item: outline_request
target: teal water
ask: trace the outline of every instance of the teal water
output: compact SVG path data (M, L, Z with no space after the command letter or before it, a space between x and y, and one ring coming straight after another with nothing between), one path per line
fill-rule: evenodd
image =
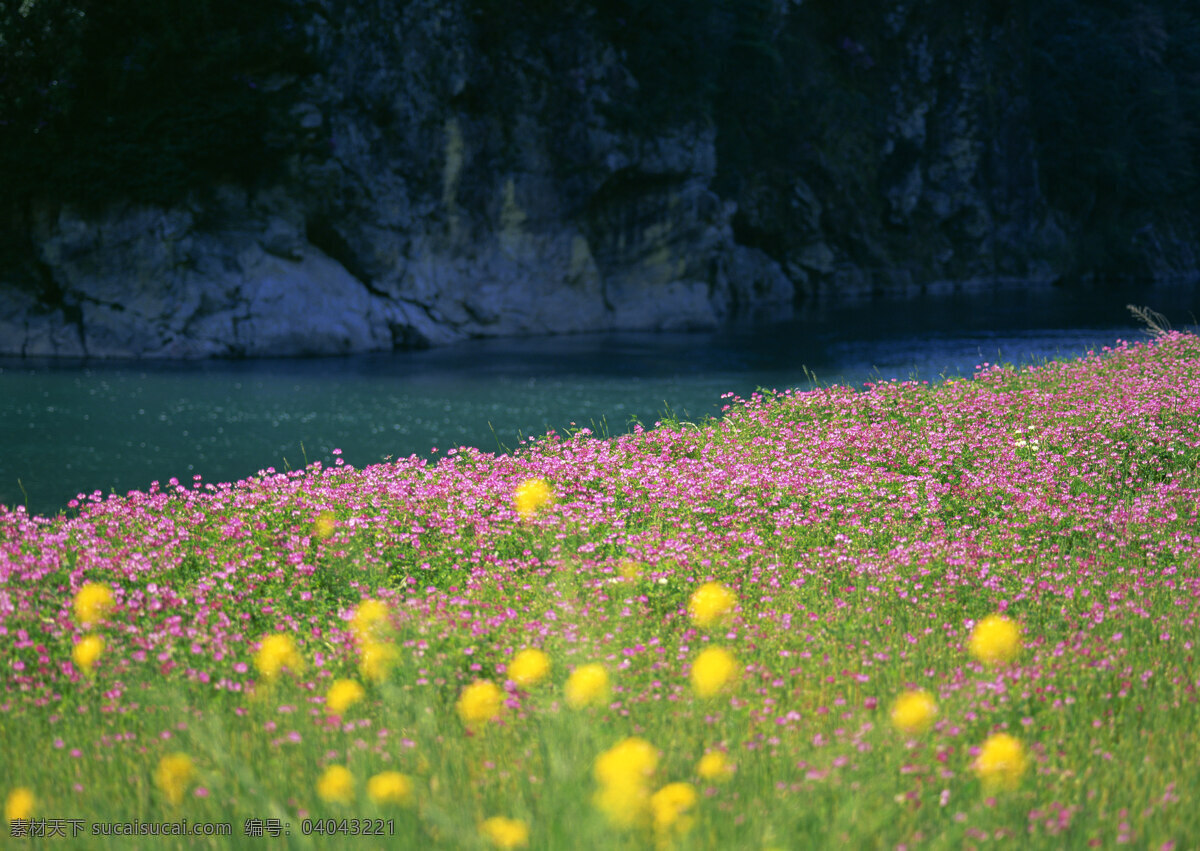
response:
M760 387L779 389L896 378L933 381L970 374L982 362L1026 363L1076 356L1123 339L1146 339L1119 299L1051 293L1000 298L819 307L774 324L736 325L716 332L667 334L599 334L565 337L471 341L448 349L333 358L185 363L0 360L0 502L42 514L55 514L80 493L122 494L177 477L182 484L235 481L265 468L297 469L312 461L332 462L332 450L340 447L347 462L359 467L413 454L436 457L460 445L498 452L514 449L523 437L587 426L599 435L624 433L636 419L649 428L667 412L692 422L719 415L727 391L746 397Z

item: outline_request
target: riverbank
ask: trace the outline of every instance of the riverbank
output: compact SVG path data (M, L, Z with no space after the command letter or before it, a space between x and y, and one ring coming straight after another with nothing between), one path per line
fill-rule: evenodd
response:
M458 450L434 464L416 457L360 469L338 462L217 485L184 482L130 497L86 500L69 520L0 512L4 689L2 761L35 801L29 812L94 821L232 821L239 836L247 818L278 818L292 830L263 847L314 844L311 818L377 818L415 842L452 848L520 841L522 827L484 821L499 816L519 820L532 847L817 847L831 836L848 848L928 841L945 848L1005 835L1035 849L1129 841L1138 847L1188 847L1200 840L1200 819L1180 805L1182 791L1199 783L1195 652L1200 441L1200 338L1176 333L1147 344L1123 344L1074 361L1020 369L984 364L970 381L897 382L731 399L725 417L597 440L587 431L533 441L509 456ZM606 798L606 751L631 736L644 740L628 800ZM1020 647L990 655L968 639L982 619L998 612L1021 629ZM514 653L533 646L548 654L545 678L513 672ZM923 691L937 710L924 719L890 711L903 692ZM1017 742L999 774L980 747L1000 733ZM731 591L732 610L690 602L707 581ZM161 758L185 753L188 769L163 770ZM528 481L544 481L552 498L541 505Z

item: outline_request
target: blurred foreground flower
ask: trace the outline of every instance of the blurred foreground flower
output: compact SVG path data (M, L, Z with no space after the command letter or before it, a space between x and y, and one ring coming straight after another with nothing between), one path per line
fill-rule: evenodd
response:
M502 849L513 849L528 847L529 829L526 823L521 820L497 816L486 819L480 826L479 832L496 847Z
M101 583L88 583L81 587L74 597L73 606L76 619L81 626L89 626L104 619L112 608L114 604L113 594L109 586Z
M327 768L317 782L317 795L323 800L330 803L351 804L354 799L354 782L352 773L344 766L333 765Z
M285 667L294 673L301 673L306 665L297 650L293 639L289 634L277 633L264 638L259 649L254 658L255 666L267 681L275 679Z
M565 685L565 700L569 707L577 709L590 705L600 705L607 701L609 692L609 680L607 672L603 666L595 663L580 666L573 671Z
M904 733L915 734L923 732L930 727L938 711L932 696L926 691L910 691L903 692L896 700L891 711L891 721L896 728Z
M359 604L353 614L351 621L351 629L360 644L367 644L382 640L386 636L390 626L388 606L380 600L368 599Z
M657 749L646 740L639 737L630 737L623 740L598 756L594 764L593 771L596 781L602 785L619 785L624 786L647 783L656 769L659 757Z
M398 649L393 645L386 643L367 642L363 644L360 654L359 670L363 677L375 683L381 683L387 680L399 657Z
M477 680L464 688L457 703L457 711L463 722L468 724L489 721L499 716L504 701L504 693L496 684L488 680Z
M688 605L688 612L694 623L701 628L705 628L725 620L732 611L737 601L736 595L722 584L711 582L703 585L691 595Z
M615 826L622 828L629 828L639 825L645 826L648 822L650 815L649 801L650 793L648 786L643 783L628 785L601 785L593 796L593 805Z
M173 806L179 806L182 802L185 794L195 778L195 770L193 760L186 754L177 752L164 756L159 762L154 776L155 784Z
M696 768L697 775L703 779L718 782L728 779L733 774L733 767L729 764L727 755L722 751L709 751L699 761Z
M91 676L96 661L102 655L105 645L104 641L100 636L92 635L87 635L74 646L72 652L72 659L82 673Z
M1019 625L1002 615L992 614L977 623L971 633L969 641L969 648L972 655L987 664L994 664L1011 661L1016 658L1021 649L1021 638Z
M700 653L692 665L691 680L694 692L701 698L711 697L733 684L739 670L735 657L727 650L717 647L709 647Z
M315 520L312 529L313 535L320 539L327 539L333 534L336 524L336 518L332 512L326 511L320 513Z
M1000 733L991 736L985 741L978 756L972 766L973 771L980 777L986 789L1013 789L1018 785L1026 766L1026 758L1021 742L1008 734Z
M693 786L685 782L676 782L664 786L651 797L650 802L656 839L660 847L669 846L672 840L688 832L692 825L693 817L687 813L696 805L697 795Z
M413 798L413 784L411 778L404 774L394 771L387 771L376 774L368 780L367 793L370 800L377 805L391 804L401 806L408 806L412 804Z
M326 696L326 708L328 712L339 715L365 697L365 689L356 681L349 679L339 679L334 682L329 689Z
M513 499L515 508L522 519L529 519L544 505L552 499L552 491L544 480L539 478L525 480L516 490Z
M646 740L638 737L628 737L598 756L593 767L594 777L599 787L593 798L593 804L616 826L624 828L647 823L650 815L650 781L657 767L659 756L657 749Z
M507 669L507 675L510 680L520 686L527 687L535 685L546 677L550 668L550 657L544 652L535 648L527 648L516 654Z
M5 818L10 823L18 819L27 820L31 817L35 804L35 798L32 790L26 787L16 787L9 792L5 804Z

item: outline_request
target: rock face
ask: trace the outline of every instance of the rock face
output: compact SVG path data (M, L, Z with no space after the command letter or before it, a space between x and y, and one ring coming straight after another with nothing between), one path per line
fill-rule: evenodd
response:
M721 183L717 129L702 115L635 130L612 121L613 107L639 88L618 51L583 20L522 52L481 53L478 26L461 3L318 0L308 3L310 50L318 68L287 115L300 146L288 163L286 179L268 188L215 187L169 209L117 203L89 218L68 207L36 203L27 217L42 292L0 269L0 354L154 358L185 358L327 354L446 344L469 337L632 329L710 328L736 311L789 305L796 297L920 289L947 280L1056 277L1070 229L1041 200L1031 138L1022 119L1021 61L995 51L1006 35L961 24L953 44L931 34L911 4L889 3L889 84L873 84L887 101L884 124L861 146L850 136L835 149L806 154L792 172L752 174ZM865 75L874 60L849 41L840 58ZM801 5L777 1L771 11L783 28Z
M586 36L562 47L586 73L562 116L545 111L549 70L536 64L512 77L516 107L500 121L485 110L458 105L473 76L496 73L471 48L466 15L448 13L441 3L325 0L310 20L312 48L322 68L291 112L297 133L324 147L319 154L294 157L287 184L253 192L226 186L172 209L114 205L100 218L85 219L69 208L49 207L33 212L32 242L63 306L53 310L0 285L0 353L160 358L329 354L444 344L474 336L562 333L615 329L710 328L739 307L791 303L793 285L769 257L734 242L730 207L710 191L716 168L713 128L693 124L635 136L610 129L597 107L636 83L626 78L612 49Z

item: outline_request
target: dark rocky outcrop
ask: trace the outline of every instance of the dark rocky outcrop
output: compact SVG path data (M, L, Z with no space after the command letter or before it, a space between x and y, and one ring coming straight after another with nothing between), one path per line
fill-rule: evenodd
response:
M790 69L779 77L806 111L785 124L795 136L757 143L733 88L717 113L688 107L652 123L619 108L640 98L636 65L581 3L542 13L550 21L489 36L472 3L317 0L304 5L313 75L274 82L296 90L285 120L294 139L281 177L255 187L216 185L171 204L119 202L85 214L72 204L34 198L20 217L33 259L0 272L0 350L2 354L181 358L318 354L446 344L469 337L630 329L706 329L742 308L790 304L794 298L924 289L951 281L1056 278L1071 270L1074 233L1081 226L1046 203L1029 118L1028 69L1014 18L990 16L978 2L947 23L918 2L878 3L880 23L868 46L833 30L797 41L804 5L783 0L764 6L758 34ZM1176 222L1173 236L1147 225L1161 267L1173 273L1186 269L1195 239L1188 222ZM739 123L750 141L738 150Z

